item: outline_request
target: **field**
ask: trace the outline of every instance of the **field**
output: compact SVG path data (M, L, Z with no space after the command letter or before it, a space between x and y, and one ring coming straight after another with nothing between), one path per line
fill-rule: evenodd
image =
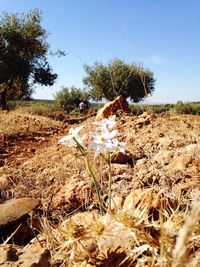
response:
M181 114L196 115L200 115L200 102L183 102L179 101L175 104L153 104L129 104L132 115L139 115L143 113L143 112L147 112L155 114L161 114L165 113L172 114ZM31 101L24 101L14 102L10 101L9 104L10 109L18 107L16 108L19 110L25 111L28 113L47 116L55 112L61 111L58 106L56 106L55 102L52 100L35 100ZM92 104L91 102L91 108L96 109L98 109L103 106L103 104L93 102ZM73 110L72 114L75 112Z
M58 144L59 139L68 134L69 128L84 125L83 133L87 133L94 128L93 124L95 117L88 117L72 120L66 116L64 121L50 119L49 112L38 114L29 107L26 111L19 109L7 112L0 111L0 198L2 205L13 198L26 202L29 197L41 203L27 217L6 225L0 222L1 254L10 251L10 246L20 253L15 252L16 260L9 260L7 256L0 262L0 266L16 266L23 255L35 245L39 257L43 259L36 266L134 266L138 267L147 266L163 266L170 267L193 266L200 267L200 229L199 225L200 207L199 197L200 181L200 123L199 108L196 115L178 114L174 112L154 112L142 113L147 110L143 107L142 112L133 112L136 108L132 108L132 114L118 114L117 120L118 139L125 142L128 158L120 163L112 163L112 193L111 210L108 209L108 166L102 158L89 151L89 159L98 180L100 191L106 212L103 216L99 214L98 201L93 181L86 171L83 158L75 148L71 148ZM180 111L184 104L179 103Z

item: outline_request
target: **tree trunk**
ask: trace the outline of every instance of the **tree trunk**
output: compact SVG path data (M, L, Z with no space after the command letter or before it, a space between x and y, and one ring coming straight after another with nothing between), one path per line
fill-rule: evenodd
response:
M7 100L7 89L5 89L1 92L0 99L0 106L2 109L3 110L7 110L8 109Z
M8 98L8 92L10 92L10 90L12 87L14 79L14 76L11 76L10 80L8 81L7 85L5 85L4 89L0 94L0 106L2 109L3 110L8 110L8 102L7 104Z

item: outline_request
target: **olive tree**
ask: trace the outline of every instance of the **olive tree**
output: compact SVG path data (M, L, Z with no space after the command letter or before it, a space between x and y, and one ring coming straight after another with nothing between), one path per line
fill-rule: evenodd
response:
M49 51L49 45L47 41L47 37L48 35L46 30L41 27L41 13L36 9L26 13L20 14L9 14L4 12L0 18L0 106L3 110L7 108L7 100L21 99L30 97L33 91L33 87L36 83L47 86L53 85L56 78L57 78L57 74L53 73L51 68L47 60L47 56Z
M147 96L153 94L154 88L155 80L151 71L140 66L135 64L125 64L122 60L118 59L110 60L107 65L102 64L97 62L92 66L84 64L84 69L87 75L83 80L84 85L85 84L91 95L95 100L100 100L105 97L108 100L112 100L121 94L124 98L128 98L134 102L138 102Z

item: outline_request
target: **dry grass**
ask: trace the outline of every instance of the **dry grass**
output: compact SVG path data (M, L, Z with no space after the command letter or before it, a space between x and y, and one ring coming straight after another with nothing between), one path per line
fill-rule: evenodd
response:
M192 204L193 200L199 196L200 150L199 145L200 137L199 133L200 125L200 118L191 116L153 117L148 125L137 126L135 116L124 116L117 119L117 127L119 131L119 138L126 142L127 149L134 155L135 161L134 166L113 164L113 178L112 193L115 204L112 213L108 213L104 216L99 215L94 187L85 170L84 163L80 155L76 150L61 146L57 144L59 137L55 136L51 146L44 147L18 166L5 166L0 169L0 175L6 175L8 182L4 188L4 198L29 196L42 199L42 214L41 218L43 229L40 233L51 253L52 266L134 266L139 267L148 266L173 267L186 266L198 266L198 260L200 242L199 238L200 230L198 223L199 215L199 204ZM10 112L0 117L0 128L7 136L44 131L58 127L62 124L45 118L28 115L17 114ZM89 154L100 184L101 192L105 201L107 196L107 170L104 161ZM90 130L93 119L88 119L85 123L85 131Z
M24 135L33 133L37 133L42 131L44 132L54 128L55 127L62 127L63 123L56 121L54 121L45 117L40 116L36 116L28 114L21 113L17 113L13 111L7 112L0 111L0 132L1 136L3 136L7 137L13 135Z
M185 266L188 260L190 250L191 250L194 245L191 241L193 239L199 239L199 236L194 234L194 231L199 222L200 214L200 202L195 201L197 202L193 204L190 216L187 217L183 226L179 231L179 234L176 241L176 245L173 252L173 267L181 267Z
M43 236L52 252L52 264L57 264L62 262L64 266L164 266L168 267L173 266L189 266L189 259L193 257L196 248L195 243L191 240L199 241L199 226L197 230L197 224L199 217L197 210L199 211L199 204L194 206L190 215L187 217L187 209L184 210L178 205L175 210L166 205L166 197L163 196L159 198L159 205L160 209L157 210L159 216L157 220L153 219L152 206L152 202L149 202L149 191L140 195L134 209L128 211L123 208L113 213L107 213L104 217L97 214L87 213L78 213L70 218L60 223L56 228L50 225L48 221L43 220ZM196 225L196 235L192 232ZM186 217L186 222L182 228L183 222ZM190 252L186 254L186 250Z

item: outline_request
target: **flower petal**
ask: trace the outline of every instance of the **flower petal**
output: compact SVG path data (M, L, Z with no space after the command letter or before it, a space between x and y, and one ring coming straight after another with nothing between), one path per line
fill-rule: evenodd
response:
M58 141L58 144L62 144L69 141L71 138L71 136L67 135L69 136L65 136Z
M81 126L74 128L76 129L70 128L69 133L74 136L75 136L86 126L82 125Z

